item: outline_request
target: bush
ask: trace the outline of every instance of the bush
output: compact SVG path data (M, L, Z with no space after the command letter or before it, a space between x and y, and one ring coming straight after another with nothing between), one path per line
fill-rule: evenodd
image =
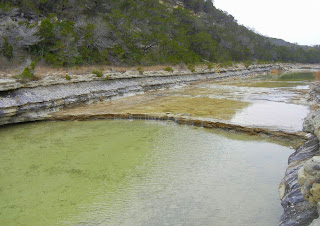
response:
M65 76L66 81L67 80L71 80L71 78L67 73Z
M188 68L191 72L195 72L195 66L192 64L188 64L187 68L188 66Z
M94 74L98 77L102 77L103 75L103 73L99 70L94 70L93 69L92 74Z
M34 73L35 67L35 63L33 60L29 66L25 67L23 71L18 75L15 77L19 80L23 82L38 80L38 78Z
M211 70L213 67L213 63L209 62L208 64L207 62L207 69Z
M139 71L139 74L142 75L143 75L144 71L142 67L137 67L137 71Z
M252 61L248 60L244 62L244 66L247 68L249 68L249 67L252 63Z
M164 71L171 72L173 72L174 71L172 67L168 66L169 67L164 68Z

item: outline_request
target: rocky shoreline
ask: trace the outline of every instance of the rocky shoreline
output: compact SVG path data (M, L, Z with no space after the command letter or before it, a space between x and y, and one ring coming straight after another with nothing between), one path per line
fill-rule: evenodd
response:
M284 213L282 216L280 223L281 226L308 225L315 219L319 217L317 206L316 204L308 201L310 194L310 190L312 191L313 187L317 187L320 182L320 175L317 173L320 168L320 161L314 164L313 158L320 155L319 143L320 137L320 83L318 82L312 85L310 94L311 110L304 122L304 131L313 135L291 155L288 160L288 166L284 178L279 187L281 203L284 209ZM304 178L304 171L309 171L305 174L311 175L312 179L308 180ZM308 167L311 160L312 166L311 173ZM314 195L320 195L319 191L316 191ZM320 222L316 219L317 223L313 223L318 226Z

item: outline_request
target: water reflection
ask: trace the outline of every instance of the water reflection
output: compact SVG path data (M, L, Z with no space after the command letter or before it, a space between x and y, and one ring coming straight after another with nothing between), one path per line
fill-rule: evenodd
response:
M260 126L287 131L293 131L295 132L302 131L304 118L308 115L309 110L310 109L306 106L279 102L267 101L258 101L254 102L246 108L242 110L237 112L231 121L233 123L250 126Z

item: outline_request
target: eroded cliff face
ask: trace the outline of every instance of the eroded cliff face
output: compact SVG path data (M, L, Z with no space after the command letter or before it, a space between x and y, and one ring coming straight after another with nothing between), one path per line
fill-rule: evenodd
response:
M282 205L284 209L284 213L281 219L280 225L308 225L319 216L317 208L317 204L320 200L320 162L319 158L320 152L319 146L320 134L320 109L319 105L320 101L320 82L316 82L312 84L310 96L311 109L310 113L304 122L304 131L311 134L308 141L299 147L289 158L288 163L289 165L285 174L285 176L279 187L279 191ZM319 220L318 219L314 221L313 225L319 225Z

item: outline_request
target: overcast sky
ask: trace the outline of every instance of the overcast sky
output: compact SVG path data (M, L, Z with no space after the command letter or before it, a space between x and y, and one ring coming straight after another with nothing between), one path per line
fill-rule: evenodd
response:
M284 39L286 41L303 45L320 45L320 0L214 0L214 5L218 8L234 16L238 23L250 28L254 28L259 33L271 37Z

